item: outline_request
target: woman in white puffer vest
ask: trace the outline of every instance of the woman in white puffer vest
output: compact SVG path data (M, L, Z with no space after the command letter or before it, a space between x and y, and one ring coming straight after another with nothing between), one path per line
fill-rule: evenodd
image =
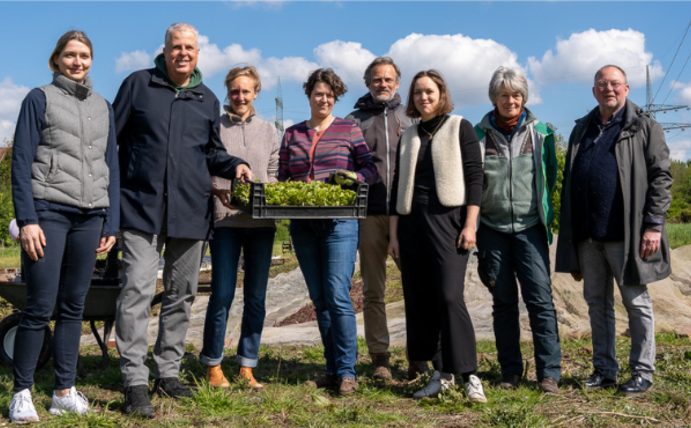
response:
M69 31L59 39L49 59L49 68L54 71L52 83L31 90L23 102L15 131L12 161L12 181L13 199L22 248L23 273L27 289L27 301L17 329L13 359L14 394L10 407L10 420L20 423L39 421L31 399L33 378L47 325L55 311L53 362L55 372L55 386L50 413L58 416L66 412L84 414L89 411L88 400L74 388L85 298L90 284L96 256L109 252L115 242L119 224L119 174L113 112L109 103L92 90L92 82L87 75L92 64L93 50L90 39L82 31Z

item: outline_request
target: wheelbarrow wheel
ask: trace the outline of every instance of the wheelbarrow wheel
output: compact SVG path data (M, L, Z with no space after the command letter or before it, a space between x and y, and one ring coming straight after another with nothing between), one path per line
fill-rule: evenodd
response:
M0 320L0 363L11 368L13 363L15 336L16 338L17 329L21 316L21 312L16 312ZM52 352L52 333L49 326L46 326L42 348L38 360L36 370L42 368L50 359Z

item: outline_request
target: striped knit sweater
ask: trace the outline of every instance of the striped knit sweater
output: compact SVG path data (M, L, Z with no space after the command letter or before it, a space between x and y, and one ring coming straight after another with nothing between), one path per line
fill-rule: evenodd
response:
M342 169L356 172L359 180L372 184L377 181L377 171L360 128L353 122L339 118L335 118L331 125L326 129L317 144L314 156L314 162L310 163L310 152L315 131L307 125L307 121L302 122L287 129L284 135L280 150L278 180L308 181L312 169L314 169L314 180L326 181L331 173L337 170Z

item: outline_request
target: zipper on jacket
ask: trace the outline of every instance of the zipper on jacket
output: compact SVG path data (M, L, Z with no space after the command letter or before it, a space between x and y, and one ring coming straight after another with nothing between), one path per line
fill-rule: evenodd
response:
M389 181L390 173L390 146L388 130L388 122L387 118L388 110L386 103L384 105L384 123L385 127L386 155L386 181L385 179L386 187L386 214L389 215L389 204L390 198L389 194L390 190L390 185Z
M246 150L247 148L246 140L245 129L245 123L244 121L241 125L242 129L243 141L243 145Z

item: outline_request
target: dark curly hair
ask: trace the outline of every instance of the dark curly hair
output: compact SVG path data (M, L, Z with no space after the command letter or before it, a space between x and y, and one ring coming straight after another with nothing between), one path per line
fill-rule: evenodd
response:
M436 115L443 115L453 112L454 106L446 84L441 74L437 71L431 68L430 70L418 72L413 78L410 85L407 107L405 112L408 117L413 118L419 118L422 116L415 106L414 102L415 84L417 80L423 77L428 77L437 85L440 95L439 102Z
M333 92L335 100L336 101L347 92L348 88L338 75L330 68L322 68L314 71L310 74L307 81L303 83L303 88L308 98L309 98L317 83L322 82L330 86Z

